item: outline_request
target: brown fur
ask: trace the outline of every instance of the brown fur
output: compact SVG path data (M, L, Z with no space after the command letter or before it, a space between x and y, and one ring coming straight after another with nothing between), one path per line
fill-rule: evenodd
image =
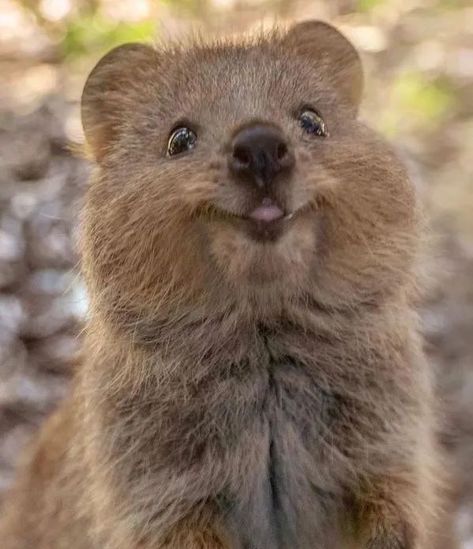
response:
M437 452L432 438L433 420L430 375L422 354L413 305L420 222L414 190L402 165L387 145L356 118L362 80L359 58L348 41L330 26L313 21L255 41L192 46L159 51L140 45L123 46L104 57L89 77L83 96L83 120L88 143L97 163L83 218L83 260L91 301L83 364L77 376L72 397L46 427L11 497L1 529L3 549L41 549L288 548L426 549L433 546L429 536L435 503ZM238 217L217 212L245 213L258 202L256 190L236 183L227 170L228 143L239 128L253 121L269 123L282 130L296 158L295 172L270 191L295 216L274 242L258 242L249 236ZM195 125L199 140L194 150L177 158L165 158L168 134L180 119ZM330 136L324 139L304 135L293 115L305 104L314 105L324 116Z

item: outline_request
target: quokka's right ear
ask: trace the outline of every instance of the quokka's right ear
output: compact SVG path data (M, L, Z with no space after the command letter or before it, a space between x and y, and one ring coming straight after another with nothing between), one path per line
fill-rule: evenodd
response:
M99 61L90 74L86 82L81 99L81 114L82 122L88 149L98 163L103 159L125 120L126 116L133 112L133 102L138 100L140 90L151 75L152 70L157 67L157 53L152 47L137 43L129 43L117 47L109 52Z
M330 24L320 21L305 21L294 25L283 39L283 44L304 57L313 65L315 70L323 71L342 99L357 109L361 99L363 84L363 72L360 57L356 50L346 37Z

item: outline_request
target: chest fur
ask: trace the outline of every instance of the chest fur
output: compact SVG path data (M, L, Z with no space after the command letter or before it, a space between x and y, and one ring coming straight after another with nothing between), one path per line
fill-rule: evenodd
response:
M378 396L379 389L371 376L360 375L360 368L342 368L336 359L320 363L300 360L287 352L258 352L254 360L220 362L196 380L187 375L158 384L149 384L145 390L121 401L118 420L122 436L113 436L112 453L118 457L126 484L122 490L132 497L136 490L141 512L147 512L157 531L162 531L206 502L216 511L232 533L233 549L318 549L341 546L340 520L344 513L344 487L350 481L356 452L365 448L363 425L370 424L370 433L379 431L375 419L385 417L371 404ZM143 474L154 481L149 486L160 487L143 493L143 484L137 481ZM133 447L124 460L123 449ZM305 356L318 356L312 351Z
M319 384L306 368L286 358L271 363L262 380L259 404L248 427L253 436L242 436L239 467L244 471L234 492L226 491L223 499L227 520L235 533L237 547L255 549L318 548L321 539L335 547L338 528L336 524L339 504L338 484L331 468L335 460L330 460L333 449L331 428L339 413L337 397Z

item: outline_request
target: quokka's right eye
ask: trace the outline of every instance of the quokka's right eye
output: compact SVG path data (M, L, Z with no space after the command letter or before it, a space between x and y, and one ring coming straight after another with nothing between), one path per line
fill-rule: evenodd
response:
M327 137L328 133L327 132L326 126L324 121L319 113L313 109L309 108L304 108L299 115L299 125L303 128L304 132L310 135L321 137Z
M167 154L169 157L181 154L194 148L197 140L197 136L195 132L189 128L184 126L175 128L171 133L168 141Z

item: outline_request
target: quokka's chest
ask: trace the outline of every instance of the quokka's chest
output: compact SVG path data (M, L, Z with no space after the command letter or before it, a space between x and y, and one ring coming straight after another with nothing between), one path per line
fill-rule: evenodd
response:
M239 405L238 390L235 388L233 404L245 420L235 438L230 467L237 471L232 485L222 490L217 499L235 536L235 547L250 549L318 549L322 539L325 546L337 546L339 508L341 499L340 488L337 478L342 471L332 471L335 462L336 444L335 439L341 404L337 395L323 386L311 372L290 360L273 363L265 374L252 380L257 389L253 394L254 401L248 400L243 410ZM226 405L233 405L230 398Z
M132 446L134 451L126 454L132 484L146 462L146 477L156 476L156 485L168 486L169 478L179 483L179 489L165 490L149 495L153 502L154 516L159 517L171 506L185 517L189 510L206 502L215 508L231 533L233 542L231 549L322 549L339 546L339 518L343 499L341 479L345 473L341 456L345 443L343 436L348 411L345 395L328 382L315 365L311 368L290 359L285 359L260 368L245 365L225 368L219 376L214 372L207 378L174 392L171 399L167 387L151 387L148 395L139 395L123 409L123 420L134 423L143 434Z

